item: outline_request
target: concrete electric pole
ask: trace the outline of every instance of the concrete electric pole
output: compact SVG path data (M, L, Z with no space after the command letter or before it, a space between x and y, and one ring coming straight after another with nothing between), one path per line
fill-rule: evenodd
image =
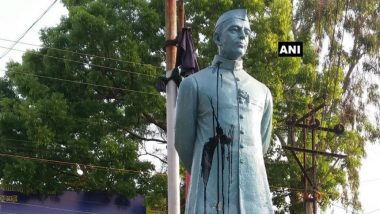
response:
M176 107L177 87L173 80L170 80L166 87L167 101L166 105L167 125L167 132L168 178L168 214L180 214L180 192L179 163L179 158L174 146L174 135L175 117ZM166 41L174 41L177 36L176 0L165 0L165 27L166 31L165 33ZM166 76L170 77L173 69L175 68L176 58L176 53L177 49L175 43L171 42L172 43L167 42L165 47L166 53Z

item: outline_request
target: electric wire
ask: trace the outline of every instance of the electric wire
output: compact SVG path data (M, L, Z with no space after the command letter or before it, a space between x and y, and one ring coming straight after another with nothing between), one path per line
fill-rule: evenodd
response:
M119 88L114 88L114 89L119 89ZM58 80L58 78L54 78ZM99 86L99 85L96 85L96 86ZM289 189L288 187L287 189ZM108 86L107 86L109 88ZM51 78L51 77L50 77ZM62 79L61 79L62 80ZM113 87L112 88L113 88ZM303 191L303 190L302 191Z
M23 42L19 42L17 43L22 44L36 47L60 51L75 54L83 56L98 58L106 60L108 60L125 63L136 65L144 66L149 68L164 69L161 67L150 64L142 63L140 63L129 61L113 58L101 56L90 54L64 49L57 48L39 45L30 43ZM16 41L4 38L0 38L0 40L5 41L11 42L15 42Z
M65 115L67 116L59 115L54 115L54 113L46 112L38 112L38 114L42 114L40 115L50 118L48 119L57 118L63 120L63 119L67 119L71 121L80 122L84 123L88 125L99 125L103 126L105 125L109 125L117 129L120 129L129 132L125 127L121 126L116 123L109 122L109 121L103 118L97 118L99 119L98 121L94 121L93 118L79 118L74 116L76 115ZM145 139L149 141L154 141L161 142L162 139L147 138L149 139ZM29 141L13 139L7 139L10 140L24 142L31 142ZM0 137L0 139L6 139L1 137ZM157 133L153 133L156 135L157 135ZM47 121L42 121L45 122Z
M31 157L27 156L10 154L6 153L0 153L0 156L5 157L17 158L22 159L36 161L46 162L54 164L68 165L75 166L79 165L84 167L91 168L96 168L104 170L116 171L130 173L142 173L142 171L124 169L109 167L95 165L89 164L77 163L64 161L60 161L47 159ZM298 188L285 187L275 186L271 185L270 188L273 189L277 189L289 191L298 192L304 192L304 189ZM319 193L328 195L328 193L322 191L318 191ZM165 176L168 174L164 173L158 173L156 174Z
M301 188L297 188L287 187L275 186L271 185L269 186L271 191L274 192L288 192L299 193L303 193L301 194L305 193L305 189ZM324 196L328 196L333 194L334 193L329 193L322 191L318 190L317 192L323 197Z
M150 95L159 96L163 96L157 92L158 93L148 92L124 88L109 86L98 84L84 82L75 80L71 80L60 78L47 76L34 74L24 72L12 71L12 73L20 74L42 78L59 81L64 82L79 84L91 86L104 88L109 89L117 90L126 91L134 93L146 94ZM6 70L2 69L0 69L1 71L5 71L6 73Z
M59 155L66 155L71 154L63 150L72 148L77 149L89 149L84 147L80 148L82 146L76 144L68 145L64 145L65 147L58 147L64 144L50 144L48 145L59 146L54 148L49 148L33 147L33 145L28 146L24 145L17 144L19 145L6 145L9 151L0 151L0 157L4 157L19 158L34 161L47 162L51 164L69 165L76 166L81 166L86 168L106 170L127 173L143 173L143 171L132 170L101 166L93 164L88 164L80 163L76 161L61 161L53 159L49 159L40 157L32 157L29 155L41 155L39 156L56 154ZM156 175L166 176L166 173L159 172L155 172L155 176ZM0 138L0 140L8 140L12 141L14 139ZM32 142L34 141L20 140L14 140L17 141L28 142ZM23 154L23 152L28 153L35 153L33 154Z
M99 146L96 144L91 145L87 146L84 146L80 144L67 144L67 142L64 143L52 142L46 144L43 146L47 146L43 149L41 144L37 144L33 143L36 142L31 140L26 140L16 139L12 138L0 137L0 142L8 142L6 141L15 142L22 142L17 144L16 143L4 145L9 150L20 150L26 152L38 152L42 150L46 151L47 152L65 152L66 149L85 149L87 150L93 148L90 146ZM122 144L119 145L123 146ZM23 143L25 144L20 144Z
M66 115L66 116L54 114L53 112L39 112L37 113L50 119L54 118L62 119L60 120L66 119L77 122L82 122L88 125L102 125L102 126L106 125L110 125L115 127L116 128L122 129L125 130L125 127L119 126L118 124L110 122L107 120L103 118L96 118L94 119L99 119L96 121L92 120L95 118L82 118L77 117L74 115ZM68 111L67 113L69 113ZM1 136L0 138L1 140Z
M85 66L101 68L105 69L109 69L114 71L118 71L132 74L145 76L148 77L155 78L161 75L153 75L142 73L129 71L127 70L110 67L102 65L95 64L87 62L83 62L75 60L58 57L39 53L33 52L12 48L1 46L0 47L1 48L7 49L11 49L11 50L25 53L27 52L36 55L46 57L54 59L67 61L85 65Z
M49 119L47 120L57 119L55 118L62 120L67 119L71 121L79 122L84 123L87 125L102 125L102 126L106 125L110 125L116 128L123 129L124 131L125 127L119 126L118 124L110 122L107 120L103 118L81 118L77 117L74 115L66 115L66 116L54 114L53 112L36 112L42 116L48 117ZM48 121L44 121L43 119L43 122L50 122ZM95 121L93 119L99 119ZM0 138L1 140L1 136Z
M6 149L10 150L15 151L15 150L25 152L41 152L42 150L45 152L49 152L51 155L53 151L54 152L60 153L61 152L65 152L66 149L72 149L72 148L76 150L79 149L89 149L89 147L84 146L76 144L66 144L60 143L62 144L56 143L50 143L45 146L50 146L50 148L46 147L47 148L42 148L42 145L32 144L12 144L2 145L7 148ZM2 138L1 136L0 141L0 142L2 142L8 141L13 142L34 143L34 141L26 140L22 140L7 138ZM68 154L70 153L66 153L64 154Z
M90 164L77 163L65 161L60 161L48 159L32 157L28 156L11 154L7 153L0 153L1 158L2 157L6 157L23 159L27 160L45 162L52 164L68 165L73 166L77 166L77 165L88 168L93 168L97 169L115 171L129 173L142 173L142 171L124 169L109 167L101 166ZM306 190L299 188L283 187L270 185L271 190L274 191L276 190L281 191L298 192L302 193ZM324 195L328 195L330 194L322 191L318 191L320 194ZM165 176L168 174L164 173L157 173L155 174Z
M81 84L94 86L106 88L111 89L120 90L138 93L153 95L162 97L162 95L158 93L153 93L135 90L123 88L108 86L105 85L88 83L74 80L70 80L53 77L28 73L20 72L15 72L13 73L18 73L33 76L61 81L73 83L77 84ZM284 103L293 103L302 104L306 106L307 104L306 102L294 100L288 100ZM357 114L344 113L344 116L354 116ZM4 69L0 69L0 71L2 71L6 72L8 71ZM284 119L283 122L286 122L286 119Z
M26 160L42 162L55 164L73 166L78 166L78 165L85 168L96 169L108 171L112 171L126 173L135 173L140 174L145 172L143 171L133 170L129 169L110 167L103 166L92 164L77 163L73 162L65 161L49 159L40 158L14 154L4 153L0 153L0 157L4 157L22 159ZM165 173L156 173L159 175Z
M10 46L0 57L0 59L1 59L9 53L22 38L30 31L37 22L41 20L43 16L47 13L58 0L54 0L54 2L39 16L25 32Z
M278 190L279 191L283 191L298 192L302 193L306 191L305 190L300 188L296 188L286 187L276 186L270 185L271 190L274 191ZM121 169L119 170L127 171L130 173L140 173L140 171L132 170L127 170ZM51 161L46 159L40 158L34 158L34 160L39 160L48 161L52 163L56 163L55 161ZM27 158L32 158L30 157L18 155L16 156L11 156L14 157L18 157ZM327 195L329 193L321 192L323 191L318 191L319 193ZM79 162L78 165L83 166L81 165L85 166L85 164L81 164ZM95 165L88 165L91 166L94 168L97 166ZM76 165L77 163L71 163L73 164L68 164L71 165ZM0 153L0 157L1 156L5 153ZM166 173L162 173L160 174L166 175ZM106 167L102 167L103 170ZM8 155L7 153L6 155Z

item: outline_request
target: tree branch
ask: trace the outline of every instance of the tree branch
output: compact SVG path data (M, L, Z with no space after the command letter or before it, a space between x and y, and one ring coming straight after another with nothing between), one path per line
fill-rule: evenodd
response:
M347 90L350 84L351 80L351 75L353 71L356 66L356 62L352 63L350 64L352 65L350 65L346 75L344 78L342 89L343 89L343 93L345 93Z
M76 173L72 173L65 170L60 169L55 167L49 167L52 169L56 172L61 173L59 174L64 174L68 176L79 178L82 178L83 176Z
M149 122L154 124L166 132L167 130L166 124L165 122L157 121L153 116L148 113L144 113L146 112L142 113L142 116Z
M157 155L150 153L145 150L145 153L144 154L140 154L139 156L148 155L153 157L156 158L162 162L162 163L167 164L167 161L164 159L163 159Z
M147 151L145 144L146 143L142 143L141 148L145 153L138 154L140 155L138 156L148 155L153 157L161 161L162 163L167 164L167 160L166 160L162 158L157 155ZM156 151L158 151L157 149Z
M343 94L348 90L350 85L351 79L351 75L353 72L357 64L364 55L364 51L363 53L358 52L357 50L359 45L357 39L358 38L355 38L353 47L352 56L350 60L350 65L348 70L347 73L344 78L343 83L342 90L343 88Z
M282 146L286 146L286 143L284 139L278 131L279 130L274 130L274 134L276 135L280 142Z
M129 130L125 130L132 136L130 137L136 138L140 140L147 141L155 141L157 142L166 144L167 142L167 141L155 138L149 138L143 137Z

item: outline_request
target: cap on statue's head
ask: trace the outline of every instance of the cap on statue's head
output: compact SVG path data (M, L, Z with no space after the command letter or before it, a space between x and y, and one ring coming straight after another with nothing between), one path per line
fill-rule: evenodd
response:
M220 16L216 23L215 28L216 30L218 27L218 26L227 21L234 19L240 19L249 22L248 17L247 10L245 9L233 9L235 10L231 10L224 13Z

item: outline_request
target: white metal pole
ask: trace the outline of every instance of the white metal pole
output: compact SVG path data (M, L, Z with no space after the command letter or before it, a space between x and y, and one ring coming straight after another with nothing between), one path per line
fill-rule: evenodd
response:
M167 134L168 176L168 214L180 214L180 192L179 163L179 158L174 146L174 135L175 117L176 107L177 87L175 83L171 80L167 85L166 89L167 101L166 105L167 125ZM165 9L165 14L166 40L174 40L177 35L176 1L177 0L166 0ZM171 73L175 66L176 58L176 46L170 45L166 47L166 73L167 77L170 77Z

